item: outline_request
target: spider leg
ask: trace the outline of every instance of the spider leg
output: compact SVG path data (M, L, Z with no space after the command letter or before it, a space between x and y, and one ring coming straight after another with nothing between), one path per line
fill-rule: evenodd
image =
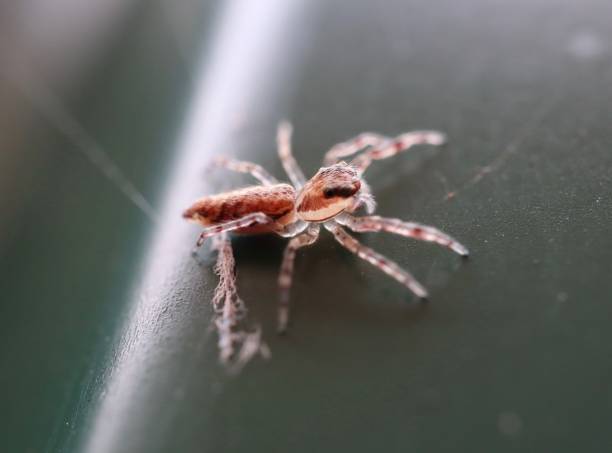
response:
M278 183L277 179L261 166L257 164L245 161L241 161L223 156L219 156L212 161L212 164L230 170L242 173L246 173L250 174L264 185L273 185Z
M278 326L278 332L283 333L286 331L289 318L289 297L294 267L294 263L297 250L305 246L313 244L318 238L320 228L318 224L313 224L303 233L290 240L284 252L283 259L278 280L279 288Z
M377 232L382 231L391 233L424 241L437 243L450 249L463 257L467 257L469 253L468 249L450 236L433 227L411 222L407 222L397 219L374 216L356 217L346 214L344 214L333 219L343 225L356 232Z
M214 270L219 278L219 282L215 290L212 303L216 311L220 311L224 307L224 303L231 302L241 313L246 310L244 304L238 295L236 285L235 261L232 248L231 242L227 233L222 233L212 238L212 249L217 252L217 261Z
M217 251L217 261L214 269L219 279L212 301L213 307L217 315L215 322L219 336L218 343L221 363L228 364L231 358L234 354L234 336L232 329L245 314L246 308L243 302L238 296L236 287L235 264L231 243L228 237L227 233L222 233L213 238L212 248Z
M238 295L236 283L235 261L230 240L226 232L213 237L212 248L217 251L217 261L214 271L220 279L215 290L212 302L215 313L214 325L218 334L219 360L227 366L230 372L237 372L255 355L260 354L265 358L269 358L270 353L268 348L261 338L261 331L258 327L252 332L241 330L240 326L247 312L247 308Z
M426 299L428 296L427 290L407 271L403 269L396 263L362 244L349 234L340 226L334 222L326 222L324 225L334 236L339 243L347 249L373 265L407 287L417 296L422 299Z
M374 147L365 151L354 159L351 163L362 175L372 162L371 161L385 159L394 156L409 149L415 145L423 144L436 145L443 145L447 139L443 133L435 131L415 131L402 134L388 142L383 143L381 146Z
M275 220L262 213L251 213L241 218L223 223L212 225L203 229L196 244L196 247L200 247L208 237L218 235L222 233L258 224L262 224L273 223Z
M342 142L335 145L325 154L323 163L327 166L337 163L339 159L352 155L368 147L376 147L381 145L385 142L389 140L389 138L375 133L365 132L345 142Z
M297 162L293 156L291 148L291 143L292 127L290 123L286 121L284 121L279 124L277 132L277 138L278 154L282 164L293 185L296 189L300 189L305 184L306 179Z

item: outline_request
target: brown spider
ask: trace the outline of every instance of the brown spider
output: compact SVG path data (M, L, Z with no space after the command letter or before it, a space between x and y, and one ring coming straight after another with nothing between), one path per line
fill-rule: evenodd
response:
M289 123L284 122L279 125L277 136L278 151L281 162L293 185L281 183L258 164L225 158L215 159L216 165L242 173L249 173L262 184L199 199L183 213L184 218L195 221L205 227L196 243L199 248L208 237L220 235L221 245L216 246L220 253L217 268L224 286L220 292L231 300L238 300L233 279L233 258L226 232L249 233L272 233L291 238L285 250L278 281L280 291L278 321L278 332L286 331L289 317L289 297L296 251L300 248L314 243L318 238L321 225L331 232L340 244L406 286L419 298L427 299L427 291L412 275L394 262L362 244L346 232L343 226L355 232L387 232L424 241L434 242L449 248L465 258L469 250L454 239L435 228L415 223L376 216L354 217L353 213L363 206L371 215L376 204L362 175L373 161L389 158L418 144L441 145L445 142L444 134L434 131L413 131L391 138L371 133L363 133L351 140L336 145L325 155L323 167L307 181L292 154L290 142L292 128ZM338 160L361 152L348 164ZM230 266L224 264L223 259L229 260Z

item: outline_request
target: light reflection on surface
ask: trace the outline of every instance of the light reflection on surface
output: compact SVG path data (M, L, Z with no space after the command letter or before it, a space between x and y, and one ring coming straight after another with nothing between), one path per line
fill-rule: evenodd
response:
M171 322L162 322L169 305L177 303L180 281L176 274L190 257L188 251L195 238L193 229L185 224L180 217L180 212L197 194L202 185L202 169L211 155L218 153L220 146L232 132L235 118L259 114L258 105L264 102L268 105L278 103L279 86L287 83L288 70L283 71L279 60L287 61L285 52L291 39L292 23L298 16L301 1L271 0L255 2L243 2L236 0L227 4L221 15L220 25L209 53L203 56L196 78L192 103L187 114L184 128L177 141L175 167L170 171L161 212L162 221L153 234L140 278L137 282L126 323L119 332L120 338L107 375L101 397L84 450L90 452L117 451L117 446L122 445L123 432L129 428L134 408L147 401L147 397L153 390L147 388L147 378L164 353L163 339L172 335L171 329L181 329L181 313L175 313ZM218 366L215 359L211 366ZM204 336L206 326L201 327Z

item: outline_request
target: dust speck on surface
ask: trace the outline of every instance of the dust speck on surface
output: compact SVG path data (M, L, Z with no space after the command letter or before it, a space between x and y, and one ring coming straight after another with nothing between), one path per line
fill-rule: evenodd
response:
M584 60L592 60L601 56L606 50L605 44L598 35L590 31L581 31L572 35L569 40L567 45L567 49L570 55L577 59Z
M184 389L180 387L176 387L173 392L173 396L175 399L176 400L183 400L185 397L185 393Z
M519 415L513 412L501 412L498 417L498 429L501 434L507 436L511 437L515 437L519 435L523 428L523 423Z

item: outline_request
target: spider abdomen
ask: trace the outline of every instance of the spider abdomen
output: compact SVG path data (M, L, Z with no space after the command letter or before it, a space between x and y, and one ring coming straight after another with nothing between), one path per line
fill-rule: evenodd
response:
M196 221L204 225L210 225L238 219L253 213L262 213L274 219L279 219L293 212L295 199L295 191L293 187L287 184L276 184L268 186L253 186L201 198L197 201L183 213L183 217Z

